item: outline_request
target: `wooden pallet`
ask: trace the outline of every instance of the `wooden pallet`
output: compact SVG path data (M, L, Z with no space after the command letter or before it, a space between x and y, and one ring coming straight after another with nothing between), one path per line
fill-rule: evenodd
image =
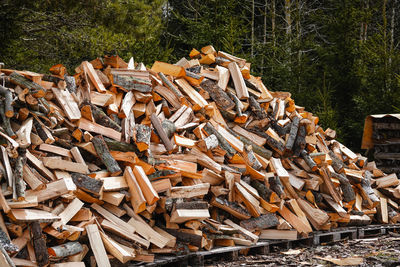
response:
M395 232L400 232L400 224L391 224L389 225L374 225L358 227L343 227L334 229L331 231L316 231L306 238L300 238L296 240L262 240L256 244L249 246L221 247L215 248L209 251L204 251L194 252L187 255L171 256L157 256L155 262L146 264L142 263L133 264L128 266L145 266L149 267L158 266L171 266L175 267L182 266L204 266L205 261L208 259L224 259L230 261L238 260L239 254L256 255L265 255L276 249L285 250L292 248L316 246L324 243L337 242L343 240L350 239L365 238L387 234L388 231Z

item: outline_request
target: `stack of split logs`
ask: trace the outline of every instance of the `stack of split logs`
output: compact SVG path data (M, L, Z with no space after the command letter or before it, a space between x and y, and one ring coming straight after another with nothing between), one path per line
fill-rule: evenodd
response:
M336 140L336 131L318 126L318 118L294 103L289 92L270 92L259 78L250 75L250 62L208 46L190 52L190 59L182 58L175 65L156 61L150 69L131 60L127 63L116 55L83 62L71 77L61 63L52 67L49 74L0 69L1 119L0 173L2 177L0 195L0 266L83 266L88 265L109 266L134 261L152 262L156 254L186 253L220 246L251 245L262 239L293 239L308 235L314 230L328 230L339 226L397 222L400 199L399 181L395 174L385 174L365 158L353 152Z

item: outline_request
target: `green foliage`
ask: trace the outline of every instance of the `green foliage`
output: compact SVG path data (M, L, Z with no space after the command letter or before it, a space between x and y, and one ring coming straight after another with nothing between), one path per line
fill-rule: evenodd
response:
M114 1L110 0L90 1L79 0L67 1L45 1L41 0L29 1L17 1L11 0L4 3L0 12L1 22L4 26L1 36L8 42L3 42L0 47L4 52L0 59L8 66L36 71L46 71L50 66L61 62L72 69L83 60L92 59L105 54L117 54L126 59L133 55L136 60L150 64L157 58L165 59L172 50L160 46L160 37L163 30L162 16L164 0L142 1Z

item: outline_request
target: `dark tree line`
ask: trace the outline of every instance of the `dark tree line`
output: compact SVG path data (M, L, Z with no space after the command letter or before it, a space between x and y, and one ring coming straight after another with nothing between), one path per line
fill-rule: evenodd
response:
M276 91L290 91L297 104L318 115L323 126L336 129L341 140L354 149L359 149L364 120L367 114L400 112L400 58L399 54L400 28L398 16L400 9L399 0L230 0L223 1L211 0L168 1L164 0L100 0L42 1L3 0L0 4L0 59L9 68L29 69L35 71L46 71L50 65L62 62L72 70L80 61L107 54L118 54L127 60L131 55L138 61L142 61L149 65L155 60L177 61L192 49L211 44L216 48L245 58L252 63L252 72L261 76L269 89Z

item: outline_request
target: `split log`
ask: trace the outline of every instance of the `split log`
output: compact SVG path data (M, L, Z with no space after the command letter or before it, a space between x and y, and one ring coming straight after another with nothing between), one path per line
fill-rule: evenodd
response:
M242 135L240 135L236 133L229 129L230 130L228 131L240 139L239 140L243 142L246 146L250 145L255 153L261 156L266 159L270 159L272 155L272 151L265 148L265 147L258 145L252 141L248 138Z
M232 62L228 64L228 68L230 72L232 79L234 83L236 92L239 99L245 99L249 98L249 93L248 91L242 75L238 66L236 63L237 62Z
M6 117L8 118L12 118L14 115L14 110L12 105L13 99L12 92L7 88L0 85L0 95L1 95L5 98L4 101L4 112Z
M117 131L121 132L121 126L104 113L104 111L100 108L94 105L90 105L91 107L93 117L96 122L97 123L106 127L111 128Z
M306 127L300 123L300 124L297 136L295 142L293 151L295 156L299 156L300 154L304 149L306 145L306 140L305 138L307 133L306 131Z
M286 143L285 147L286 151L291 151L295 142L295 140L297 136L298 128L299 128L300 118L297 116L295 116L292 121L290 131L289 136Z
M37 262L39 266L45 266L49 264L49 256L47 248L45 239L42 233L42 229L39 222L33 222L31 225L31 237L35 253L36 259Z
M87 225L86 228L87 233L91 247L92 250L96 260L97 266L102 267L111 267L106 251L99 232L98 227L96 224L90 224L92 225Z
M42 97L45 95L45 91L46 91L43 87L36 83L30 80L22 75L17 73L18 72L14 72L9 75L9 77L11 82L22 87L22 88L26 88L29 89L29 93L33 95L35 97Z
M218 198L213 198L210 203L212 205L226 211L235 217L241 220L244 220L252 218L251 217L250 213L245 209L240 206L235 202L231 202L226 200L227 199L223 199L216 197Z
M100 195L102 191L103 185L103 181L94 179L89 177L86 175L79 173L71 173L71 176L73 181L78 188L80 188L85 191L92 193L96 195Z
M165 231L166 231L177 238L177 241L195 246L199 248L203 247L203 236L200 234L197 234L193 233L197 230L181 229L177 229L179 230L173 229L165 229ZM199 232L201 233L201 231L197 231Z
M355 201L355 193L348 179L342 174L338 174L334 172L331 173L332 177L336 178L339 180L341 189L343 193L343 200L346 202L350 202Z
M255 218L251 218L246 220L242 220L239 225L245 228L245 229L253 231L254 230L260 230L270 228L278 225L279 224L279 220L278 219L274 213L268 213Z
M136 124L135 127L136 133L135 138L135 142L139 150L140 151L144 151L148 149L150 145L151 129L150 127L142 124Z
M82 251L83 251L83 249L82 245L78 242L68 242L61 245L48 248L48 251L49 255L56 257L65 257L79 253Z
M318 167L314 161L309 155L306 150L304 150L300 153L303 159L304 159L306 163L312 171L316 171L318 168Z
M219 108L224 110L228 110L232 109L235 105L235 104L229 97L226 92L221 89L217 84L217 83L211 80L205 80L200 84L201 88L202 88L209 93L211 98L214 100L218 107Z
M269 182L271 190L273 190L279 197L283 199L286 198L286 193L284 192L284 188L278 176L272 176L274 177L269 177Z
M361 186L367 195L367 196L372 202L373 207L374 207L379 204L379 199L376 195L371 187L371 180L372 176L371 172L367 171L365 171L365 175L364 179L361 180Z
M13 177L14 179L14 184L16 195L16 199L23 200L25 197L26 186L23 178L24 174L24 172L23 168L26 163L26 149L24 148L18 148L18 157L16 161L14 173Z
M253 96L250 96L249 99L249 103L252 111L255 115L255 116L258 120L262 120L268 117L267 113L265 111L260 105L257 101Z
M226 140L208 121L204 127L203 126L204 131L206 131L208 135L210 135L214 134L217 138L222 149L224 149L227 153L227 155L230 159L235 153L236 155L236 151Z
M150 118L153 126L156 130L164 145L168 152L172 151L174 147L169 138L167 134L164 130L164 128L157 116L157 115L153 113ZM165 124L166 127L169 127L167 126L169 125ZM171 132L171 131L172 130L168 131Z
M135 213L139 213L145 210L146 206L146 201L134 174L130 166L126 166L124 173L124 177L129 188L130 198L131 204L135 212Z
M329 151L328 155L331 157L332 161L332 166L336 173L342 173L344 168L344 164L342 160L339 159L333 151Z
M93 137L92 142L93 144L97 153L109 172L111 173L111 176L116 176L123 172L122 171L117 162L111 155L107 145L104 139L101 135L100 135Z

